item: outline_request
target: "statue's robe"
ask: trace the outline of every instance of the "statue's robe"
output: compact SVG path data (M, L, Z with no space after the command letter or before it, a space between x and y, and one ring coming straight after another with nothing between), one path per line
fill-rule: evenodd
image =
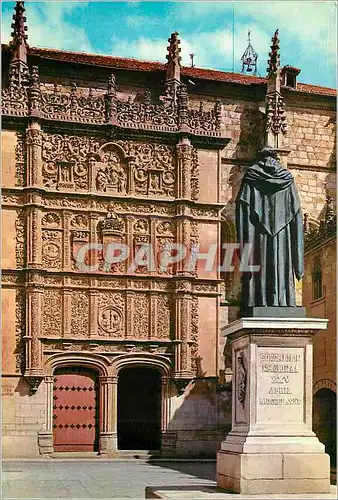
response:
M248 169L243 179L236 203L236 221L238 242L242 248L245 243L252 243L250 263L261 266L259 272L243 272L242 301L242 311L252 307L277 306L296 307L294 275L299 280L303 275L303 225L299 198L292 174L281 165L278 161L271 157L267 157Z

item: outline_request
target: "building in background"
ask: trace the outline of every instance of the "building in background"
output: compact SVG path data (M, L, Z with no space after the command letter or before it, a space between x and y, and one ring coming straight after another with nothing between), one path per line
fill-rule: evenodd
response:
M223 355L224 341L219 334L221 325L236 318L239 286L239 275L220 275L216 265L210 273L201 266L190 272L181 263L162 270L156 261L167 243L181 243L190 251L195 244L204 252L213 244L235 242L234 219L235 199L244 170L251 163L268 133L277 141L281 157L295 177L304 210L316 222L324 211L326 195L335 196L335 90L298 83L299 70L288 66L280 69L278 35L274 36L267 78L181 66L179 34L173 33L169 39L166 64L113 57L28 47L23 2L17 2L11 44L2 46L3 275L3 457L34 457L60 451L94 451L111 457L125 450L154 450L168 456L214 456L231 424L230 363ZM130 266L143 244L150 243L155 250L156 269ZM125 263L107 263L106 249L110 243L125 243L131 252ZM92 271L77 266L77 253L91 242L101 250L87 254L86 265L94 266Z
M316 334L313 340L314 357L313 370L313 427L320 440L325 443L326 451L330 456L332 465L336 465L336 255L336 215L332 205L332 198L328 196L320 221L311 220L309 214L305 214L305 278L303 282L303 304L306 308L308 317L320 317L329 319L328 328Z

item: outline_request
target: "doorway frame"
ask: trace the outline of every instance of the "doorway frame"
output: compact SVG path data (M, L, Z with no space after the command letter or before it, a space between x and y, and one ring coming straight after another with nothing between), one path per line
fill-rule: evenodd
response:
M119 371L123 368L134 367L147 367L159 370L161 377L161 451L163 447L163 437L167 432L170 416L170 382L172 370L172 364L169 358L161 355L144 353L122 354L112 358L96 353L64 352L50 355L44 365L46 375L44 381L46 396L46 415L44 429L38 432L38 443L40 455L49 457L54 453L53 442L53 396L54 374L55 370L65 367L76 366L92 369L98 373L99 385L99 448L98 455L110 457L118 457L117 434L117 388Z
M115 358L112 363L113 377L116 381L114 385L114 389L113 399L114 403L113 414L113 432L115 449L118 453L117 432L117 400L118 378L120 370L127 368L151 368L160 372L161 378L161 426L160 430L161 438L160 449L162 452L163 446L163 436L166 432L168 428L170 417L170 377L172 369L170 361L163 356L157 355L138 354L127 354L121 355Z
M98 433L99 437L98 455L109 455L109 451L112 446L111 418L112 410L112 395L113 377L110 376L110 365L109 360L102 356L94 354L72 353L58 353L49 357L45 364L45 371L46 375L44 380L46 391L46 415L44 429L38 433L38 441L39 451L42 456L51 456L54 452L53 427L53 391L55 371L64 368L75 366L89 369L96 372L99 383L98 395L99 405Z

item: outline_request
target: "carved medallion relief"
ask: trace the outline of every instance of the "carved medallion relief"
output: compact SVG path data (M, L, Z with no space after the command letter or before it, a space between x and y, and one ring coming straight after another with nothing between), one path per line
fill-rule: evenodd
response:
M103 193L153 195L174 197L176 193L176 185L177 173L176 158L173 147L161 144L144 143L133 141L120 141L104 143L105 141L87 137L60 135L51 135L44 133L43 138L42 152L43 166L43 182L46 187L61 190L91 190ZM197 155L193 163L192 181L194 185L195 199L197 190L196 180L198 176L198 166Z
M49 212L43 216L42 221L42 260L43 264L46 269L62 269L62 239L61 218L57 213Z
M124 337L125 300L124 294L111 292L106 292L99 295L97 318L98 326L98 335L104 337Z

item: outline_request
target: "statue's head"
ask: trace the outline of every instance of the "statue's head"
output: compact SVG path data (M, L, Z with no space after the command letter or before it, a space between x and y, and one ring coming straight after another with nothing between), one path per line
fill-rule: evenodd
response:
M270 146L264 146L258 153L259 160L260 159L265 159L263 158L271 157L277 160L278 156L277 155L277 150Z

